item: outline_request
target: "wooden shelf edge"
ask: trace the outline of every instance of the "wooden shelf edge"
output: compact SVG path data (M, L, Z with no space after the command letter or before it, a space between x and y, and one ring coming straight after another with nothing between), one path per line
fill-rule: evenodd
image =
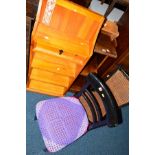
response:
M37 90L30 88L29 89L27 86L26 91L28 91L36 93L42 94L50 96L55 96L59 97L64 96L66 92L63 94L57 94L51 93L47 93L43 91Z

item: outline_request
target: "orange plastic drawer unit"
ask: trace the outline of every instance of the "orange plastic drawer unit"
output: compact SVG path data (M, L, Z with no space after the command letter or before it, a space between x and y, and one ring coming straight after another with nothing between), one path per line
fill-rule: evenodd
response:
M34 68L32 68L30 76L30 79L40 81L49 83L59 85L67 88L73 80L74 79L66 76L64 76L58 75L54 73L38 69Z
M29 70L27 86L27 89L33 91L50 95L59 96L63 95L69 89L71 85L82 70L92 55L95 43L99 32L104 20L104 17L72 2L67 0L40 0L38 11L36 17L34 26L31 37L31 41Z

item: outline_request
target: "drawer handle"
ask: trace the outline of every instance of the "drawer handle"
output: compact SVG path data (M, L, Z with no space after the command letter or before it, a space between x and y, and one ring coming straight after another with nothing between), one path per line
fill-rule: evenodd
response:
M64 51L63 50L59 50L59 55L61 55Z

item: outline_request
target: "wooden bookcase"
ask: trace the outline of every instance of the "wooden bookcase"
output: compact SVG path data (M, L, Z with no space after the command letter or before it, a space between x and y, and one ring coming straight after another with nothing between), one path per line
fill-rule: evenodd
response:
M63 96L68 90L72 84L84 67L90 58L93 54L93 51L96 40L101 27L104 20L104 17L70 1L64 0L44 0L39 2L38 10L34 26L31 37L29 70L27 86L27 90L57 96Z

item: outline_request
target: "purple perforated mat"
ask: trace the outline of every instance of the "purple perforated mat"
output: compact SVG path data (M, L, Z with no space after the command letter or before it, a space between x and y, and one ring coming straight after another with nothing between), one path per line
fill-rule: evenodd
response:
M86 113L83 107L79 101L79 100L73 97L61 97L59 98L55 98L39 102L36 106L36 113L39 125L43 139L47 149L51 152L55 152L63 148L77 139L84 134L87 130L88 125L88 121Z

